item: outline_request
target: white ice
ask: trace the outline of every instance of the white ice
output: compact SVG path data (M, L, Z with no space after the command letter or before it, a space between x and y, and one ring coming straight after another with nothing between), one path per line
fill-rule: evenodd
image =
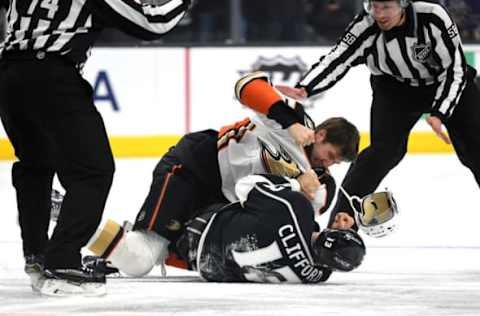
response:
M388 175L381 188L386 186L393 191L399 204L402 215L399 232L382 239L364 238L367 244L367 255L361 267L350 273L336 273L323 285L224 284L204 282L194 274L168 268L168 278L161 278L159 268L145 279L111 278L107 282L108 294L100 298L45 298L32 293L27 277L24 273L20 239L16 216L15 193L10 184L10 162L0 162L0 208L1 212L0 241L0 316L90 315L127 316L170 315L330 315L396 315L403 316L480 315L480 252L478 188L469 171L460 165L455 155L408 155L402 163ZM118 221L133 220L149 188L152 170L158 159L117 160L117 171L104 216ZM345 170L345 166L333 170L334 176L340 180ZM326 217L319 221L325 224Z

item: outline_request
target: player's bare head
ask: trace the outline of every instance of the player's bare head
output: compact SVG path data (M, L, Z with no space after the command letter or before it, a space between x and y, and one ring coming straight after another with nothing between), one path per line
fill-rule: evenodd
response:
M322 231L317 239L313 241L312 248L314 256L314 260L316 264L335 270L348 272L358 267L361 263L366 253L365 245L359 234L352 230L326 229Z
M404 10L409 4L409 0L364 0L364 5L365 11L371 15L375 20L379 28L384 31L388 31L394 27L403 24L404 20L403 16Z
M343 161L352 161L356 159L358 153L360 138L359 130L349 121L342 117L334 117L326 120L319 124L316 128L317 139L320 138L323 143L327 143L333 145L338 151L339 159Z

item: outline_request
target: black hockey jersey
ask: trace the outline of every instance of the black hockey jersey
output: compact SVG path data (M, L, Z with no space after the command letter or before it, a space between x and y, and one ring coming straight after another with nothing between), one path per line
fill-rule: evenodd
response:
M236 192L240 202L230 204L217 211L206 215L203 229L197 229L192 226L186 228L190 240L189 259L192 268L198 271L205 280L218 282L313 283L324 281L332 274L330 270L314 265L311 250L311 236L318 226L315 221L312 206L302 193L298 192L300 187L296 180L272 175L252 175L242 179L237 183Z

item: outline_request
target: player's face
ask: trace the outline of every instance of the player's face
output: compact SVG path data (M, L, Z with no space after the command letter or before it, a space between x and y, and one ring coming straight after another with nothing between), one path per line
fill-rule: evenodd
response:
M384 31L388 31L394 27L400 25L403 21L402 17L403 11L398 1L386 1L380 2L374 1L371 3L370 14L372 15L380 29Z
M334 145L330 143L324 141L326 135L321 131L316 134L316 141L313 148L310 159L311 161L312 167L325 167L327 168L334 164L338 164L343 160L340 154L340 150Z

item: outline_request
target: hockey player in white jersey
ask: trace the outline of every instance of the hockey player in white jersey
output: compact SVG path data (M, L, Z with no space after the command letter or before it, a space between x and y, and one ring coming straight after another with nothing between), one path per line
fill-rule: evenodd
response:
M358 133L354 127L342 118L333 118L323 122L316 132L314 122L308 115L301 104L284 97L271 86L265 73L261 72L255 72L239 80L235 87L235 95L241 103L255 110L249 118L221 129L218 138L218 160L222 182L222 192L229 201L236 200L234 189L236 181L249 174L265 172L294 178L313 168L326 168L343 160L353 160L358 149ZM303 190L311 200L317 215L324 211L323 206L326 202L325 185L311 191ZM342 126L335 131L329 127L336 124Z
M180 237L185 222L194 217L197 211L216 202L224 203L238 201L234 191L235 183L242 177L256 173L269 173L298 179L301 192L311 201L315 215L323 212L334 196L334 180L326 171L331 164L354 160L358 151L359 133L355 126L343 118L330 118L316 127L299 102L290 101L275 90L264 73L259 72L248 75L238 81L235 87L236 96L240 102L254 110L250 118L218 130L208 130L187 134L165 154L154 170L150 191L137 217L132 231L125 235L119 225L109 222L90 240L90 248L98 255L109 260L122 271L130 275L139 276L147 274L157 262L162 262L168 254L167 246ZM315 170L323 176L320 180Z

